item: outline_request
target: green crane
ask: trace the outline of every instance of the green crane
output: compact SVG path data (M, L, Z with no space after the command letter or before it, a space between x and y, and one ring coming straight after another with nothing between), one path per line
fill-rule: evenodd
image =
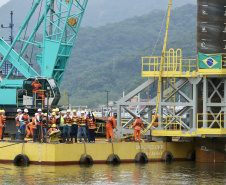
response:
M0 83L0 107L10 107L18 105L30 107L32 104L32 88L31 84L37 77L42 86L42 91L44 92L48 91L51 100L49 105L57 105L60 99L59 87L62 81L63 76L75 41L88 0L34 0L32 6L19 30L18 34L15 37L13 42L10 46L0 37L0 53L4 56L0 64L0 69L7 60L12 64L12 67L8 74ZM40 53L36 53L36 61L40 67L41 75L22 57L29 46L34 50L41 51ZM37 23L34 27L32 32L26 37L22 38L22 33L26 33L29 22L34 14L34 12L39 10L39 15ZM18 70L25 78L21 79L12 79L10 77L14 70ZM14 50L15 44L19 42L23 44L19 53ZM36 41L36 34L40 33L40 29L44 35L42 41ZM40 10L44 7L44 11Z

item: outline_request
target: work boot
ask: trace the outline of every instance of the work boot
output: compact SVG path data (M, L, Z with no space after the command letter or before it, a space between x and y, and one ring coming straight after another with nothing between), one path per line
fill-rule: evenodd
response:
M111 138L109 138L108 141L110 144L112 142Z

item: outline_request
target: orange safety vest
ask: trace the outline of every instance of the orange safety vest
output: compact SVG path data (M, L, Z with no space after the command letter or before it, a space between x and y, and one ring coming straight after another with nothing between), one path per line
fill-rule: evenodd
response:
M89 129L96 129L96 127L95 123L92 118L88 118L87 120L87 124Z
M61 119L61 115L57 120L56 118L56 124L60 124ZM56 114L56 116L60 115L58 114L60 113Z
M73 114L73 123L71 123L77 125L79 120L78 121L78 116L74 116Z
M42 119L43 119L43 115L38 114L37 113L36 118L37 125L40 125L40 121L39 123L37 117L38 116Z
M64 119L64 124L72 124L73 119L69 118L71 117L67 117L65 118Z
M19 114L16 114L16 116L15 116L17 119L16 119L16 126L22 126L20 124L19 118L17 118L19 116ZM21 115L21 114L20 115Z
M56 131L56 128L51 128L50 127L49 132Z
M22 120L24 121L28 121L29 117L29 115L24 113L23 112Z
M109 117L107 121L106 127L110 128L109 127L108 125L111 125L113 127L111 128L116 128L116 125L115 127L114 122L115 118L112 116L113 117Z
M2 121L5 126L6 124L6 116L3 116L3 120Z
M0 127L3 127L3 118L4 117L0 116Z
M78 118L78 125L81 126L86 126L87 124L86 118L85 117L82 117Z
M141 127L142 125L142 121L140 119L136 119L136 123L135 126L137 126Z
M35 93L35 92L38 93L39 88L40 90L41 84L40 83L34 82L30 85L34 87L33 88L32 92Z

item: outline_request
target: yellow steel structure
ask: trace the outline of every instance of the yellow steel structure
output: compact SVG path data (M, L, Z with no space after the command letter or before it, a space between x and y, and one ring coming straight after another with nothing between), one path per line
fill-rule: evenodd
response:
M216 114L204 113L200 114L202 113L198 114L197 115L197 134L203 134L201 135L211 134L215 134L219 135L226 134L226 129L223 128L223 126L226 121L224 118L225 116L226 118L226 114L224 113ZM208 123L209 128L202 128L204 122ZM208 119L207 120L203 120L203 117L205 114Z
M27 90L25 89L21 89L17 90L17 108L19 105L19 101L22 100L23 102L24 98L23 96L23 98L19 98L19 92L25 92L26 94L25 98L26 102L26 107L27 105Z
M162 57L142 57L142 77L159 77L159 76L161 72L162 77L197 77L197 73L196 71L197 67L195 63L196 63L196 59L182 59L182 50L177 48L176 52L172 47L170 50L165 52L165 57L162 59ZM162 71L160 71L160 66L162 65ZM163 62L161 65L161 59Z

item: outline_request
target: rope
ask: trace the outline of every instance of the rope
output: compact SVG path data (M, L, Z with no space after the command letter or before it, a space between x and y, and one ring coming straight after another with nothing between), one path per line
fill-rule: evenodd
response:
M112 151L114 155L114 149L113 142L111 142L112 144Z
M157 97L156 102L156 110L154 116L154 118L153 118L151 123L149 125L141 134L142 135L146 133L151 128L157 117L159 106L160 95L161 89L162 73L163 66L165 55L166 46L167 42L168 31L170 16L171 10L172 0L169 0L168 13L166 25L166 30L164 42L162 53L162 57L161 58L159 74L158 83ZM135 137L131 135L129 136L127 136L120 138L123 139L130 137Z
M167 13L167 11L166 11L164 16L160 30L155 44L153 50L151 54L151 58L152 57L154 53L156 48L159 41L159 40L162 30L165 20Z
M43 0L42 1L40 7L39 14L37 22L39 22L41 13ZM29 64L33 63L31 62L33 54L34 46L33 44L32 49L31 55L30 59ZM36 38L37 32L36 32L33 40L37 39ZM29 67L28 72L30 68L30 64Z

